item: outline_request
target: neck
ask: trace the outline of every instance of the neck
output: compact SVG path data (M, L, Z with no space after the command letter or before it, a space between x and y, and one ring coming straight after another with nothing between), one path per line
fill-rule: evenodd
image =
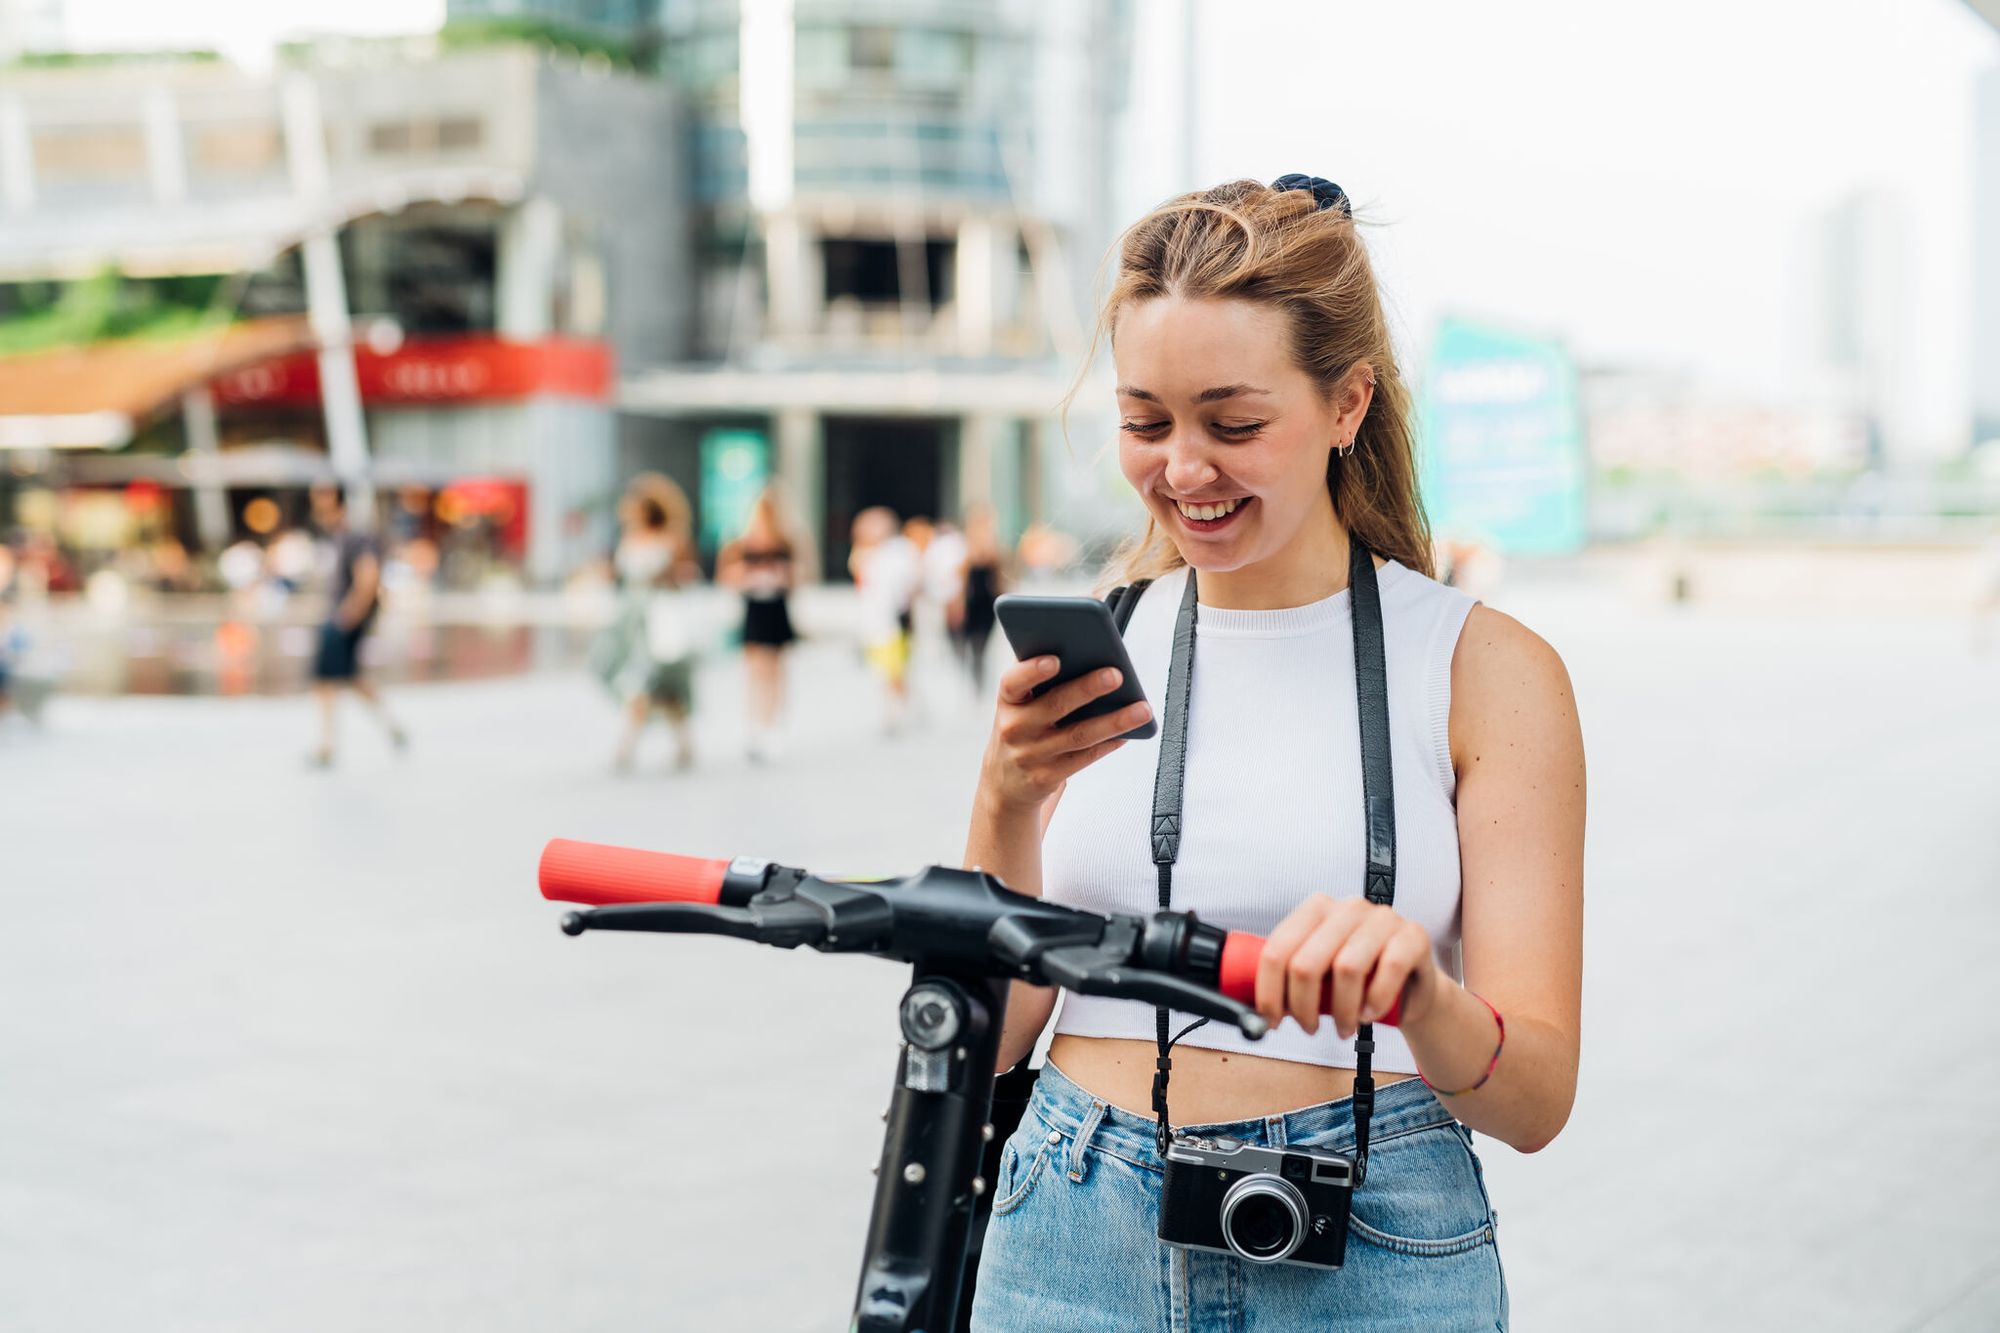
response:
M1223 609L1270 610L1301 606L1333 595L1348 587L1349 545L1348 531L1333 511L1330 495L1319 512L1304 525L1296 537L1278 552L1261 561L1230 571L1197 571L1202 603Z

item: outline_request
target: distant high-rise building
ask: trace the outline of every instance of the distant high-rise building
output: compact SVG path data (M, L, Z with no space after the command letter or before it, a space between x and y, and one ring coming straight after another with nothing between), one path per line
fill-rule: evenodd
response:
M1974 441L1978 442L2000 440L2000 70L1987 70L1975 83L1972 291L1972 339L1971 410Z
M1812 239L1813 256L1811 329L1813 358L1820 382L1818 396L1860 414L1867 424L1867 461L1872 465L1897 462L1919 451L1912 359L1922 353L1922 340L1911 326L1914 267L1912 227L1906 202L1894 193L1872 189L1845 194L1818 217Z

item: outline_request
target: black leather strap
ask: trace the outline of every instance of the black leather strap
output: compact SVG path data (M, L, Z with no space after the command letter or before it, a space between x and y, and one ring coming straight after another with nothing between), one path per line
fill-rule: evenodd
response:
M1395 822L1384 640L1379 586L1371 552L1350 534L1349 584L1368 859L1361 888L1370 902L1392 905L1395 888ZM1172 871L1185 835L1183 802L1187 725L1195 647L1198 598L1195 571L1190 568L1175 625L1150 827L1152 858L1158 870L1159 907L1170 908ZM1374 1099L1372 1023L1357 1028L1354 1097L1357 1188L1365 1181L1369 1127ZM1163 1157L1171 1139L1166 1093L1171 1065L1168 1010L1156 1010L1157 1052L1153 1096L1159 1149Z

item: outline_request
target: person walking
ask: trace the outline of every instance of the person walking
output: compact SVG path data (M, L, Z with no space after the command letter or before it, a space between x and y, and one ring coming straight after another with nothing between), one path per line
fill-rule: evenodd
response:
M986 661L989 643L997 622L994 606L998 596L1007 590L1004 572L1005 552L998 535L997 521L990 505L976 505L967 512L963 554L959 566L959 592L956 603L957 640L976 696L983 700L986 695Z
M852 523L849 571L856 584L862 653L884 686L883 732L892 736L901 732L910 711L909 670L913 631L913 602L921 573L915 547L899 530L896 513L883 505L861 510Z
M763 490L755 500L743 533L718 551L717 581L740 592L744 600L742 638L748 689L749 734L748 753L754 763L776 758L785 703L784 657L787 649L798 637L789 610L789 595L803 580L809 561L809 546L786 516L774 485Z
M664 717L674 737L676 770L692 768L695 758L691 725L697 645L693 616L680 592L701 577L694 551L692 509L682 488L663 474L645 473L629 484L619 508L621 533L611 561L620 591L616 613L593 648L593 666L624 709L627 724L614 755L614 771L630 772L647 723L656 711Z
M372 534L351 527L344 492L333 483L318 483L309 490L309 504L313 523L331 549L330 609L320 629L312 676L320 723L320 742L310 761L319 768L331 768L336 758L336 699L341 688L353 690L378 720L395 750L404 751L409 743L406 731L392 717L377 689L362 674L363 647L374 626L381 607L381 551Z
M1026 1056L1053 1013L1056 1031L1025 1115L1002 1152L970 1319L974 1330L1505 1329L1510 1308L1476 1133L1532 1154L1558 1136L1574 1104L1579 1048L1585 761L1575 703L1561 658L1528 628L1435 580L1414 455L1416 413L1345 192L1319 178L1285 177L1270 186L1245 180L1169 200L1125 232L1097 330L1114 354L1122 473L1146 508L1146 530L1114 559L1110 581L1141 588L1125 639L1148 701L1066 728L1058 720L1114 687L1109 670L1033 695L1058 667L1042 657L1006 669L979 778L965 856L1019 892L1097 911L1143 915L1165 905L1268 938L1255 972L1255 1004L1272 1031L1253 1042L1228 1025L1187 1026L1187 1016L1015 983L1000 1047L1003 1070ZM1357 1115L1370 1132L1365 1176L1350 1197L1344 1267L1261 1261L1158 1239L1167 1151L1190 1136L1357 1157ZM1156 739L1117 739L1157 710ZM1399 1025L1374 1025L1400 999Z

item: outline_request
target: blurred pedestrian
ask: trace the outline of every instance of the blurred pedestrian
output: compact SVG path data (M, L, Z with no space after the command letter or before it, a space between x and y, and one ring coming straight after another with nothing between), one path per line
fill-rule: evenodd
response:
M926 619L956 653L958 648L962 616L962 572L966 548L964 535L951 520L939 519L921 553L921 576L919 633Z
M1078 542L1068 534L1041 521L1035 521L1024 530L1017 545L1017 557L1026 582L1039 585L1053 582L1059 574L1073 564L1078 554Z
M313 671L314 690L319 706L322 739L311 760L317 767L331 767L335 757L335 715L337 694L342 687L352 689L366 704L383 727L393 747L400 752L408 746L407 734L389 713L377 690L363 677L361 659L364 644L379 614L382 564L379 546L371 535L351 528L345 498L339 486L322 482L311 487L310 500L313 522L332 547L331 601L327 619L322 623Z
M784 652L798 637L789 612L789 595L805 576L809 563L808 543L786 515L774 485L765 489L756 499L743 532L718 552L717 581L739 592L745 601L742 634L748 690L749 731L748 754L754 763L777 757L784 705Z
M999 538L997 520L990 505L975 505L967 514L963 554L959 568L960 592L958 600L959 644L977 697L985 698L985 669L988 645L996 624L994 607L997 597L1006 590L1005 554Z
M700 579L693 538L692 510L684 491L665 475L650 472L633 478L620 505L621 534L612 561L619 591L617 612L593 649L593 667L625 709L627 726L614 756L614 770L625 773L634 766L638 744L654 711L663 714L675 739L675 768L685 771L695 763L691 725L697 645L694 618L681 591Z
M882 681L885 693L884 732L893 735L901 730L908 716L910 696L908 674L913 624L912 605L921 573L915 546L898 531L897 515L884 505L864 509L853 521L849 570L857 586L860 634L864 657Z

